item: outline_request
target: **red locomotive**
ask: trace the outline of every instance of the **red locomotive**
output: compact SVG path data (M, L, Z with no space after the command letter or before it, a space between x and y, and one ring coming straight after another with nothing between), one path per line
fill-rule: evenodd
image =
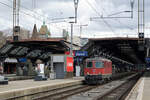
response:
M84 68L85 82L88 84L97 84L105 80L111 79L112 77L112 62L110 60L103 58L89 58L87 59L86 60L86 67Z

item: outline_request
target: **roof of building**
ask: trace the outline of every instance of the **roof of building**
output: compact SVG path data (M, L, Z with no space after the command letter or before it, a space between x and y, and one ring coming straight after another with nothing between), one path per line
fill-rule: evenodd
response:
M95 41L99 40L97 41L106 40L139 40L139 38L135 38L125 37L113 37L111 38L89 38L89 40Z
M47 59L49 57L51 53L54 54L64 54L65 52L70 50L70 43L65 41L63 38L49 38L47 39L25 39L17 41L12 41L12 40L7 42L1 49L0 47L0 58L3 57L15 57L13 58L21 57L25 57L33 59ZM78 46L73 44L73 47L78 47Z
M89 55L91 56L94 55L102 56L106 57L110 59L118 60L122 62L126 62L124 61L130 62L134 64L139 63L144 63L145 59L145 49L143 49L147 46L141 42L142 39L137 38L121 37L114 37L110 38L90 38L88 43L82 47L82 50L87 50ZM145 38L145 41L147 41L147 38Z

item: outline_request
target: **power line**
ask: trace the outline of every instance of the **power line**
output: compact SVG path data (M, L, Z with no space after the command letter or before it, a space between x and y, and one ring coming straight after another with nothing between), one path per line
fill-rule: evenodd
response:
M119 19L116 18L116 19L112 19L112 20L117 20L117 21L120 25L124 25L127 28L131 30L133 30L133 28L128 26L121 22ZM106 10L102 6L100 6L102 10L103 9L104 13L107 13ZM130 2L133 2L133 6L135 1L135 0L130 0ZM98 2L96 1L96 2ZM97 3L96 4L97 4ZM136 31L135 32L136 32Z
M120 22L120 25L123 25L127 28L131 30L134 30L133 28L120 21L119 19L116 19L119 24ZM135 31L135 32L136 32L137 31Z
M110 30L115 34L116 34L114 30L112 28L110 24L108 24L108 22L102 18L103 21ZM88 0L87 0L87 4L94 10L99 17L101 16L99 12L94 8Z
M39 16L44 17L46 17L42 15L35 11L25 7L26 6L24 6L20 4L20 7L32 12L33 13ZM12 0L8 0L10 2L14 2ZM35 3L34 6L35 8ZM34 15L34 17L35 17L35 16Z
M43 22L43 20L41 20L41 19L34 16L23 11L20 11L21 13L34 18L38 20L39 21ZM10 8L14 8L13 7L7 4L0 1L0 4L4 5ZM62 28L55 27L58 29L61 29L62 31ZM31 10L30 10L30 11L34 12Z
M44 18L46 16L42 15L36 11L30 9L20 4L20 7L30 11L39 16L43 17ZM52 18L48 17L46 18L50 21L57 20L68 19L70 17L60 18ZM36 0L32 0L33 5L32 3L33 9L35 9L36 5ZM11 2L13 1L11 0L7 0ZM34 17L35 17L35 16L34 15Z
M22 5L20 5L20 7L32 12L37 15L42 17L46 17L45 16L40 14L37 12L26 7ZM70 17L62 18L51 18L47 17L47 19L51 21L56 20L66 19ZM33 6L32 4L33 8L33 10L36 6L35 2L36 4L36 1L35 0L31 2L33 2ZM32 15L32 17L36 18L37 19L36 17ZM11 2L13 1L11 0L7 0Z
M134 2L135 1L131 0L130 1L131 10L126 10L117 12L104 17L103 16L99 17L94 17L91 19L96 19L105 18L109 19L108 18L110 19L115 18L133 18L133 12ZM131 16L113 16L115 15L122 14L123 13L131 13Z
M10 7L10 6L2 2L0 2L0 4L4 5L8 7Z
M0 3L0 4L4 5L10 8L14 8L13 7L5 3L1 2ZM27 13L23 11L19 11L22 13L31 17L35 17L33 16L32 15ZM35 19L42 20L38 18L37 18Z

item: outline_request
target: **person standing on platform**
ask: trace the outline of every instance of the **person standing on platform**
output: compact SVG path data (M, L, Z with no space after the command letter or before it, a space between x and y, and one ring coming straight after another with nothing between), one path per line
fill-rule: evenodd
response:
M3 68L0 64L0 75L4 74L3 73Z
M2 75L4 70L3 69L2 63L0 61L0 75Z
M49 78L49 75L50 71L48 67L48 66L47 64L44 68L45 77Z

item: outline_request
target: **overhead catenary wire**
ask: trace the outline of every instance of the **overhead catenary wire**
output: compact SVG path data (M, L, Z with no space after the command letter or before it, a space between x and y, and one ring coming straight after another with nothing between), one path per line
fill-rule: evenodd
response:
M135 30L133 30L133 28L120 21L119 19L116 18L115 19L111 19L117 21L120 25L124 25L127 28L136 32L135 33L137 32ZM107 14L106 10L102 6L100 6L104 13ZM134 2L135 2L135 0L130 0L130 3L133 2L133 6L134 6ZM97 1L96 1L97 2ZM97 3L96 3L97 4ZM131 7L132 8L132 7Z
M10 18L6 18L5 16L0 15L0 18L5 19L9 22L10 22L10 24L6 24L7 22L5 20L5 24L1 23L4 27L5 25L5 29L6 27L11 29L11 27L13 23L11 23L11 19ZM31 24L21 22L21 24L26 24L24 25L28 26ZM24 28L27 29L29 28Z
M32 0L32 9L33 13L36 8L36 0ZM35 13L33 14L34 18L34 24L36 24L36 20L35 17L36 17Z
M46 18L44 17L46 16L42 15L35 10L34 10L36 7L36 2L37 4L36 0L32 0L32 4L33 2L32 6L32 10L20 4L20 7L25 9L35 14L33 16L37 19L35 15L38 15L40 17ZM58 18L53 18L47 17L47 19L51 22L52 21L53 22L55 20L59 20L68 19L70 17ZM12 2L12 0L7 0L10 2Z
M0 3L1 4L10 8L14 8L9 5L5 3L1 2ZM2 17L1 15L0 17ZM10 18L9 20L11 20ZM29 14L29 16L30 16L30 15ZM4 16L3 17L4 19ZM6 18L6 17L5 16L5 18ZM6 26L6 25L5 24L5 26Z
M39 17L44 17L46 16L42 15L34 10L32 10L20 4L20 7L29 11L35 14L34 16L31 17L35 17L37 19L35 15L41 16ZM35 4L37 2L33 1L31 1L35 3L33 4L34 8L36 7ZM9 0L7 1L12 2L12 0ZM52 20L50 18L47 19Z
M107 27L111 30L113 34L117 34L116 33L111 26L106 20L102 18L103 21ZM96 14L100 17L101 17L101 15L91 4L88 0L86 0L88 5L93 9L91 10L94 10Z
M36 17L37 14L40 18L43 17L44 19L45 16L38 13L37 11L29 9L30 8L24 7L24 6L20 4L20 7L25 9L35 14L32 15L31 13L29 16L31 15L31 17L33 17L36 23L36 20L39 20L39 18ZM48 25L49 23L50 22L54 23L53 19L54 20L56 20L65 19L69 17L63 18L51 18L47 17L48 21L49 19ZM35 10L36 5L36 0L31 1L34 3L32 5ZM62 29L61 30L63 29L57 26L54 26L58 29ZM44 20L40 19L40 21L43 22L43 21ZM11 0L7 0L11 2L13 1Z
M0 4L2 4L10 8L14 8L13 7L7 4L0 1ZM23 11L19 11L22 13L31 17L35 17L34 16ZM36 17L36 19L41 20L41 19Z
M36 19L37 20L43 22L43 20L39 18L34 16L31 14L25 12L21 10L20 13L24 14L25 15L29 16ZM0 5L1 4L10 8L14 8L13 7L7 4L0 1ZM61 29L62 31L62 28L58 28L58 26L56 26L57 29ZM20 7L22 7L21 4ZM32 10L31 9L31 11L32 11Z

